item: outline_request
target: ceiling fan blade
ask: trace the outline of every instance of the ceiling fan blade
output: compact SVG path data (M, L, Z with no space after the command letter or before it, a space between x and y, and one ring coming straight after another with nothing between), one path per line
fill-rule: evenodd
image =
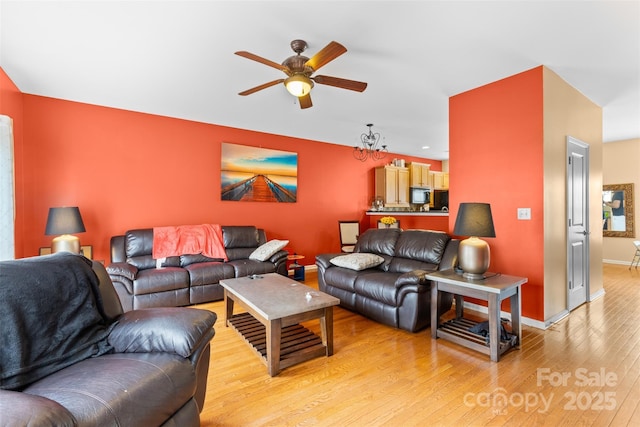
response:
M298 98L301 109L304 109L312 107L312 105L313 105L311 100L310 93Z
M248 59L256 61L263 64L280 70L290 75L290 70L285 66L264 58L246 51L239 51L234 53L235 54Z
M239 95L245 96L275 85L284 82L284 79L278 79L255 87L244 91L239 93Z
M333 60L347 51L347 49L342 44L332 41L330 43L318 52L304 64L310 67L315 71L329 62Z
M367 83L334 77L321 75L319 75L312 78L316 83L355 91L362 92L366 89Z

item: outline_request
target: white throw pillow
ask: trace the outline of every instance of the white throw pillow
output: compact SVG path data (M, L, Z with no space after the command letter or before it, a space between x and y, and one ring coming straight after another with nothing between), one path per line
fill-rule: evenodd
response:
M252 252L249 258L253 260L264 261L268 259L276 253L285 247L289 242L288 240L278 240L274 239L262 245Z
M343 255L331 259L330 262L334 265L358 271L377 266L384 262L384 258L378 255L369 253L353 253L351 254Z

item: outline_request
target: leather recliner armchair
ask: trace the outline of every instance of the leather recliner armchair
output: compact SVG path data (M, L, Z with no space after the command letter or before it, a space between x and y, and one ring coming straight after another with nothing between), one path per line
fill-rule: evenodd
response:
M0 311L3 323L3 335L0 348L0 365L2 369L0 381L0 425L31 426L198 426L200 413L204 404L210 355L210 342L214 336L215 313L203 309L170 307L135 310L124 313L113 285L103 266L96 262L87 267L92 262L78 255L63 253L0 263ZM27 342L33 335L17 327L11 335L11 311L21 304L39 308L28 315L36 325L55 325L64 347L71 347L80 329L71 328L69 336L64 326L72 321L77 310L70 312L55 301L34 303L38 296L17 295L12 299L7 297L10 288L16 288L23 278L25 283L30 280L28 270L43 267L43 274L38 280L49 279L45 285L58 287L54 291L68 297L65 287L70 285L72 280L56 280L59 271L69 271L68 264L76 268L78 263L83 263L89 272L82 272L88 277L93 276L98 288L96 306L104 319L104 329L108 334L101 344L107 350L102 354L89 355L78 361L72 361L24 385L11 386L16 377L11 377L5 361L33 346L35 342ZM21 267L21 263L27 267L24 274L10 275L13 266ZM37 368L46 370L47 365ZM14 301L12 309L9 301Z

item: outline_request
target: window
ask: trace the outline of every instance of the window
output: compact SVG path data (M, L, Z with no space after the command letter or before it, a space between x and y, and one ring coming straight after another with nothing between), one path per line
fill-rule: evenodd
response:
M13 135L12 130L12 120L9 116L0 115L0 260L15 259L15 210L14 187Z

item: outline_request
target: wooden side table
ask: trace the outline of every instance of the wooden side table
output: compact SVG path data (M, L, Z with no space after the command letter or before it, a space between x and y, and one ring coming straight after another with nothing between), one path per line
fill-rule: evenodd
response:
M305 267L297 263L297 261L305 258L305 256L294 253L293 255L290 255L286 258L290 261L294 261L288 267L293 270L293 280L300 281L305 281Z
M528 278L498 274L493 276L489 273L487 279L477 280L467 279L453 270L446 270L426 274L426 278L432 281L431 294L431 335L433 339L443 338L472 349L490 355L491 360L497 362L502 354L510 348L514 347L518 348L521 342L521 296L520 289L521 285L527 282ZM463 318L463 296L477 298L488 302L489 343L482 337L469 331L477 322ZM456 318L441 325L438 313L438 295L440 291L449 292L455 295L456 303ZM513 339L508 341L501 341L500 336L501 323L500 319L501 301L510 298L512 331Z

